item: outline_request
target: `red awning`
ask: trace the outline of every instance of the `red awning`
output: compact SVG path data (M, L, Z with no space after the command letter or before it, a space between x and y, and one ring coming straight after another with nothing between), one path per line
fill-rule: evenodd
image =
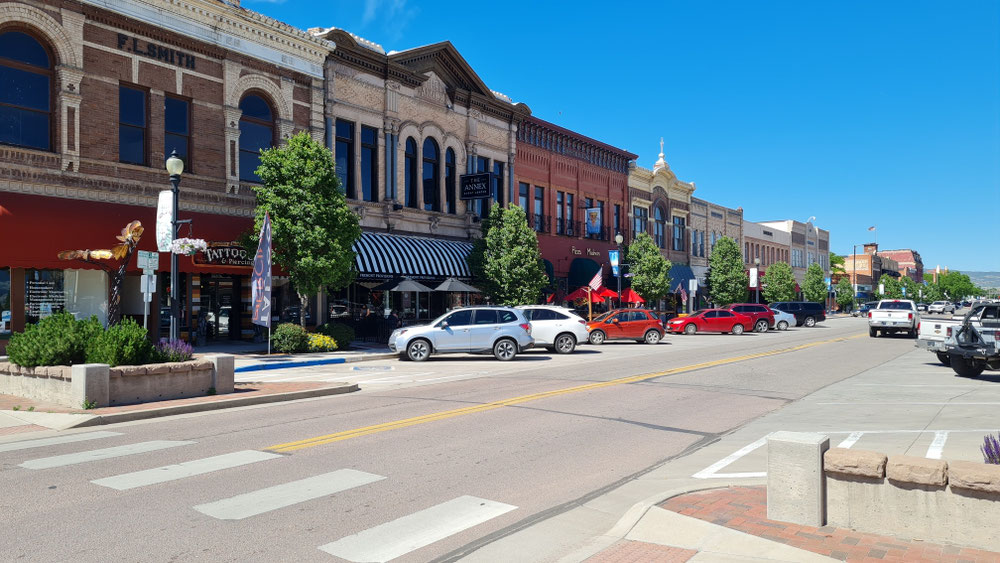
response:
M0 193L0 267L48 269L97 269L91 265L78 261L62 261L57 258L58 252L66 250L111 248L123 227L131 221L139 219L145 230L139 245L140 250L156 251L155 232L155 208L11 193ZM193 219L190 236L186 226L181 228L181 235L204 239L209 242L235 241L245 231L253 227L253 218L186 212L181 210L180 219ZM191 256L179 257L180 272L210 272L234 274L249 274L252 267L209 264L195 264ZM160 253L160 271L169 270L169 255ZM134 256L128 270L138 271Z

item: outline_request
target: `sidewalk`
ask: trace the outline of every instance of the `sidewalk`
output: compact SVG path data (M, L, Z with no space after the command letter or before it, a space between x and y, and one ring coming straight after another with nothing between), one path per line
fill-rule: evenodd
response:
M376 360L397 357L385 345L360 342L352 343L352 349L320 353L284 354L273 353L269 356L266 352L266 343L245 343L241 342L208 345L197 347L194 352L196 357L218 354L230 354L235 356L235 370L237 374L248 372L271 370Z

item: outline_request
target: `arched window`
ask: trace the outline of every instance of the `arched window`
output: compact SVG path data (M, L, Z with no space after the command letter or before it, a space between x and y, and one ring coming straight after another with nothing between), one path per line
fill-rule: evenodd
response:
M0 143L51 151L52 98L53 62L48 50L30 35L21 31L8 31L0 35Z
M660 248L666 248L665 231L665 213L661 206L656 206L654 211L655 227L654 231L655 235L654 239L656 244Z
M447 213L456 214L456 169L455 154L453 149L449 148L446 150L445 163L445 184Z
M274 142L274 114L269 103L259 95L248 94L241 101L239 107L242 112L239 125L240 132L239 145L239 176L241 181L257 182L261 181L256 171L260 164L260 151L272 147Z
M406 140L405 147L404 170L404 188L405 206L413 208L418 208L417 192L417 146L414 139L411 137Z
M440 211L439 190L440 185L439 162L439 149L438 145L434 139L429 137L423 142L423 167L422 171L423 189L423 208L427 211Z

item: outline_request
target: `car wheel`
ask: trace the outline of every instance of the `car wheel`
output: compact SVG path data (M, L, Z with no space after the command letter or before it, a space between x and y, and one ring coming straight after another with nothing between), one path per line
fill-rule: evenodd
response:
M742 335L744 332L744 328L742 324L736 323L738 324L734 324L731 330L731 333L735 335Z
M984 364L975 360L968 359L959 355L952 355L950 364L952 368L958 376L965 377L977 377L982 373L985 368Z
M498 340L494 345L493 350L494 357L498 360L503 361L508 361L514 359L517 354L517 345L514 341L507 338Z
M945 366L951 366L951 358L947 353L939 352L936 354L939 361Z
M605 342L606 336L604 332L599 330L596 330L590 333L589 338L590 343L596 345L600 345Z
M431 352L431 348L429 342L423 339L415 339L408 344L406 350L406 355L410 360L418 362L427 360Z
M644 339L645 343L650 344L656 344L660 341L661 337L659 332L655 330L649 330L644 334Z
M873 328L870 328L869 331L869 336L875 338L873 337L877 337L877 329Z
M697 331L697 327L694 323L690 323L686 325L684 329L684 333L688 335L692 335L696 334Z
M806 327L814 327L816 323L815 318L811 316L809 316L805 318L804 323Z
M789 325L787 321L782 320L777 323L777 326L778 330L782 331L787 330Z
M555 339L554 348L555 352L562 354L567 354L571 353L575 350L576 342L575 338L569 334L561 334Z
M767 332L769 323L765 320L758 320L755 326L755 332L762 333Z

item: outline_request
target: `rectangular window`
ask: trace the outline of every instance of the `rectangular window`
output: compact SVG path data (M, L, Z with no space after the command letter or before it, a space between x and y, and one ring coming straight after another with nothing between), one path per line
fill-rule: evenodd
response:
M605 229L606 220L605 215L605 201L598 201L597 206L599 210L599 219L601 228L601 232L596 236L601 240L607 240Z
M172 152L176 150L177 156L184 161L184 173L192 172L190 135L191 137L191 105L188 100L167 96L164 100L164 158L169 158Z
M335 151L335 158L337 174L341 184L341 191L350 199L356 199L356 192L354 184L354 123L338 119L336 123L335 134L336 138Z
M541 232L543 231L544 219L544 187L535 186L534 193L534 227L536 231Z
M561 235L565 233L564 215L564 193L560 191L557 191L556 198L556 234Z
M77 319L86 319L94 315L105 325L107 321L108 277L103 271L95 270L25 270L25 321L30 324L62 311L71 312Z
M676 251L685 251L685 218L674 216L673 219L673 238L672 249Z
M119 92L119 162L141 165L147 165L146 152L146 141L148 117L147 91L120 85Z
M530 188L529 184L522 182L519 183L518 205L523 209L530 225L531 217L531 208L529 202L530 193Z
M483 219L488 213L488 199L480 199L472 201L474 213ZM477 156L475 160L475 173L489 172L490 167L489 166L490 161L487 157Z
M618 204L614 204L614 215L613 222L615 233L617 234L621 232L621 226L620 222L621 212L621 206Z
M565 219L565 234L568 236L578 236L577 230L574 224L574 195L567 193L566 195L564 219Z
M585 222L589 222L589 210L594 208L594 202L593 198L585 198L584 205L585 209L584 212L584 216ZM585 227L582 232L585 238L595 238L596 235L590 234Z
M705 232L701 230L699 237L699 253L700 257L705 257ZM714 251L714 242L711 247Z
M376 203L379 199L378 176L378 129L361 125L361 172L360 176L362 193L362 200Z
M501 207L504 203L504 162L494 162L493 170L492 185L493 201L501 205Z
M0 335L10 333L12 329L12 314L10 289L11 273L10 268L0 269Z
M633 218L634 222L633 229L633 240L638 233L646 232L648 223L648 209L636 206L633 208Z

